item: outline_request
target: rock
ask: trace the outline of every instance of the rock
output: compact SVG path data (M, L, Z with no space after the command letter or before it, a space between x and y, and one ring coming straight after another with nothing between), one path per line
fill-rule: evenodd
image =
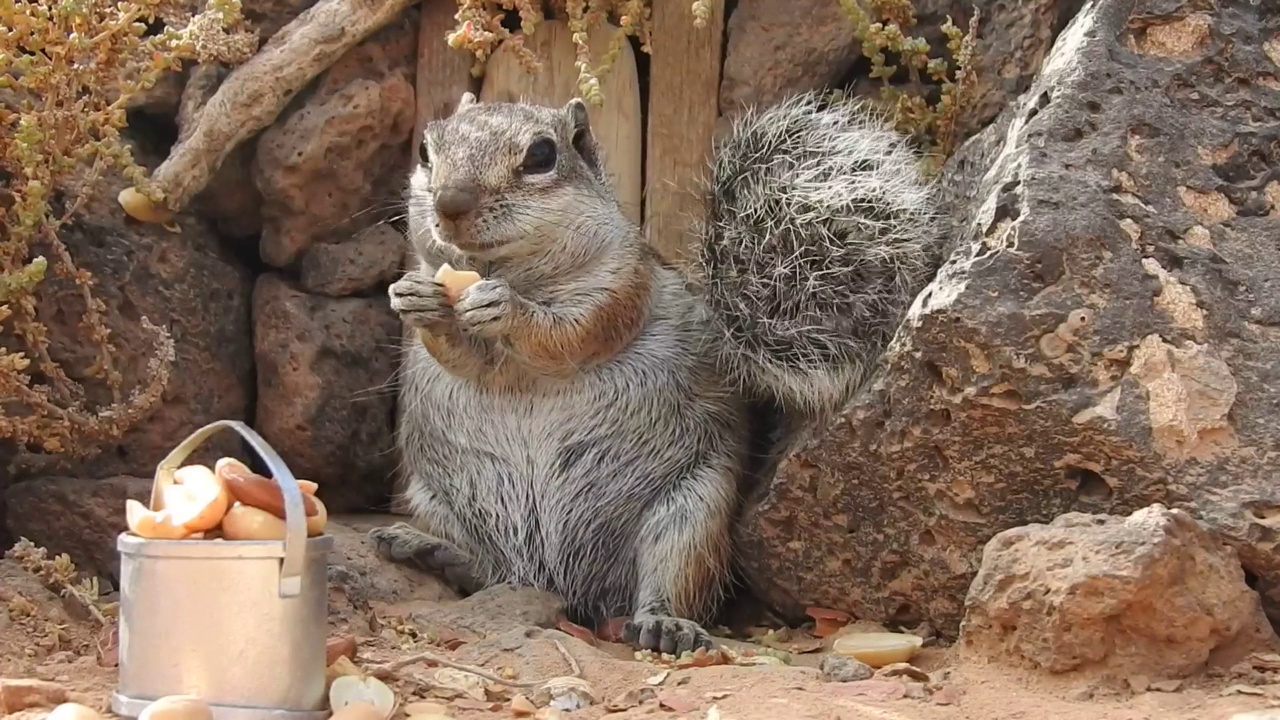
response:
M1073 511L1124 514L1156 502L1185 507L1228 540L1274 609L1280 605L1280 486L1275 481L1275 449L1280 446L1279 294L1273 288L1280 271L1280 214L1267 194L1268 168L1280 161L1280 95L1261 82L1280 73L1262 49L1279 21L1248 0L1227 0L1189 16L1158 0L1098 1L1076 17L1058 39L1033 87L948 163L942 183L954 212L954 250L938 277L921 294L872 381L842 417L797 449L774 480L748 501L737 542L755 592L777 609L799 619L809 605L844 610L862 618L909 625L927 619L944 637L954 637L985 542L1000 531Z
M119 579L119 556L116 550L116 537L126 529L125 500L132 499L148 503L153 480L135 477L118 476L104 479L85 479L62 477L41 478L18 483L8 488L6 495L8 510L6 521L14 536L24 537L53 554L67 553L82 573L109 579L113 584Z
M979 570L966 599L966 613L961 630L961 652L984 659L1022 664L1056 673L1080 669L1104 669L1115 676L1127 678L1136 693L1147 690L1151 677L1181 678L1203 669L1211 657L1229 648L1238 655L1232 662L1259 648L1258 641L1276 637L1261 615L1258 595L1248 587L1234 550L1211 537L1188 513L1154 505L1125 516L1067 513L1046 524L1035 524L1000 532L987 544Z
M830 653L823 656L820 667L824 679L831 682L850 682L871 679L874 673L871 667L853 658L837 653Z
M364 510L387 502L395 460L393 438L395 397L391 387L395 374L400 324L384 297L335 299L305 294L276 274L259 275L253 296L254 338L258 389L255 428L280 454L295 475L321 484L319 495L332 513Z
M959 139L968 138L986 126L1031 86L1057 36L1084 4L1083 0L988 0L949 2L945 0L930 0L923 5L930 11L921 18L940 27L948 13L957 26L966 31L975 6L980 13L977 45L975 51L975 87L967 102L966 110L959 120L957 130Z
M126 103L127 109L140 111L163 118L172 118L177 112L180 99L186 79L186 72L166 72L158 78L153 87L133 94Z
M837 3L826 0L793 0L785 4L772 0L740 0L728 19L725 55L720 88L720 106L723 114L730 115L745 105L772 104L792 93L816 89L835 83L850 69L859 57L857 41L852 37L851 22Z
M316 4L317 0L258 0L244 5L244 18L257 33L263 43L303 12Z
M9 461L14 480L44 476L106 477L114 475L151 476L157 463L192 431L217 419L244 419L248 412L253 374L249 309L252 276L225 249L209 226L189 212L180 213L174 221L177 231L128 219L114 199L116 190L125 184L117 175L106 175L72 222L58 233L78 267L93 274L93 294L104 306L103 314L114 348L112 366L123 375L122 394L142 390L155 349L155 337L142 326L141 317L169 331L177 354L169 370L169 382L156 409L132 425L119 441L107 444L93 456L77 460L68 455L16 453L12 460L0 456L0 469ZM51 355L71 378L84 382L93 407L102 407L111 397L103 381L87 378L99 355L81 327L85 307L79 287L51 272L38 289L38 315L48 328ZM195 458L214 458L239 446L231 431L212 437ZM135 157L153 167L156 159L135 146Z
M52 707L68 700L67 690L56 683L41 680L13 678L0 678L0 713L13 713L35 707Z
M410 11L403 21L384 28L338 60L319 80L310 95L295 103L296 109L286 112L258 138L255 179L264 197L260 257L270 265L283 268L294 264L306 249L319 240L350 237L357 228L380 220L379 209L388 209L404 187L410 156L409 142L415 119L416 25L410 22L416 15Z
M860 66L870 67L853 35L853 23L837 3L815 0L781 3L770 0L740 0L728 21L726 51L720 91L720 107L728 117L747 105L771 105L792 94L841 84L849 75L864 76ZM946 39L940 30L949 15L960 29L966 30L975 5L981 13L975 58L976 85L958 130L963 139L990 122L1002 109L1030 86L1057 34L1082 5L1082 0L1029 0L1011 3L1004 0L915 0L917 24L907 31L930 42L933 57L945 52ZM878 96L881 80L868 78L854 82L855 94Z
M340 297L364 293L394 281L400 274L408 243L400 231L385 223L380 223L358 233L346 242L314 244L306 251L300 266L300 283L305 290L312 293L334 297Z

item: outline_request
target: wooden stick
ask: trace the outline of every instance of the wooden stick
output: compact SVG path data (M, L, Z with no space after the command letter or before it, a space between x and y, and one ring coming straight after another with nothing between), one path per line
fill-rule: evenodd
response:
M281 111L308 83L338 60L344 53L387 24L412 4L415 0L321 0L278 31L248 61L234 69L210 99L184 138L177 143L150 179L164 194L164 205L171 211L179 210L206 186L224 159L241 142L273 123Z
M724 0L709 0L710 15L705 28L695 29L691 3L686 0L653 0L646 159L645 202L646 235L649 241L666 259L679 260L691 245L693 224L704 219L705 206L699 186L706 176L719 112L718 103L725 15Z

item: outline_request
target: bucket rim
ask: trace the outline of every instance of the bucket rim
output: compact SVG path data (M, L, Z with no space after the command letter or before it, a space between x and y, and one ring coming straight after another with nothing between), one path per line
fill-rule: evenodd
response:
M264 540L188 539L167 540L143 538L128 532L121 532L117 537L116 547L121 554L137 557L164 557L200 559L280 559L286 557L285 540ZM336 542L333 535L325 533L320 535L306 538L303 544L303 556L308 557L328 553Z

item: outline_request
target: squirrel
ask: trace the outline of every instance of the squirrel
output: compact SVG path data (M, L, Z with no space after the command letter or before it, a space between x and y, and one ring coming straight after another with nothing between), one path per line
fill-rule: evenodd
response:
M581 98L557 108L530 103L482 103L466 92L452 114L426 125L406 194L408 234L417 264L389 287L390 304L406 325L396 435L413 523L400 522L368 532L381 556L435 573L464 595L501 582L536 587L562 596L570 619L585 624L627 615L623 639L635 648L675 654L713 646L706 626L725 595L733 557L731 536L748 487L767 479L797 439L834 417L868 378L912 302L936 269L941 225L934 185L923 176L910 142L861 101L836 101L812 91L739 116L714 150L701 238L688 271L663 260L619 208ZM452 301L435 272L444 262L482 276Z

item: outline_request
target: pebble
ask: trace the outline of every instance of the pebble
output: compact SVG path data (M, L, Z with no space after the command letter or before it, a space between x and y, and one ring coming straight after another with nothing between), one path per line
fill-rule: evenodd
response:
M870 679L874 674L872 668L866 664L847 656L835 653L830 653L823 657L821 664L821 671L825 680L832 682L850 682Z

